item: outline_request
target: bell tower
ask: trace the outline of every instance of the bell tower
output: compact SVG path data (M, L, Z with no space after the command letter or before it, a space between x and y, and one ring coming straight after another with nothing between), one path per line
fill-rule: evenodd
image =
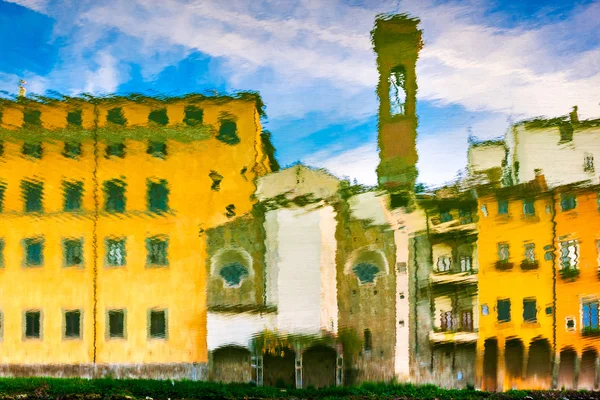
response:
M393 193L407 195L413 191L417 176L416 164L418 157L416 147L416 130L417 126L416 103L417 82L415 69L419 51L422 47L422 32L418 28L419 20L405 15L379 15L376 20L372 35L372 43L377 56L379 79L377 90L379 101L378 126L378 139L380 162L377 171L379 185Z

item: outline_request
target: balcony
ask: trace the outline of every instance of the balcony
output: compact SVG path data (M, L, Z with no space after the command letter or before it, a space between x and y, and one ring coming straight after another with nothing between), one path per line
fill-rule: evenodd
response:
M430 275L430 279L432 283L440 284L441 283L477 283L478 280L477 271L470 271L466 272L432 272Z
M430 342L439 343L470 343L478 341L478 332L472 331L448 331L434 330L429 333L429 338Z
M495 263L495 267L496 269L501 271L512 270L513 266L513 263L509 262L506 260L500 260Z
M538 269L539 265L537 261L535 261L523 260L520 265L521 269L521 270L526 271Z

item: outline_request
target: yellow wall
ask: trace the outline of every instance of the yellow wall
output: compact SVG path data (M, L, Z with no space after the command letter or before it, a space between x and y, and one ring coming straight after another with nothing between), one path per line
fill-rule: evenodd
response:
M204 125L214 126L210 138L188 142L167 140L167 157L162 159L146 154L146 141L126 140L126 158L104 158L106 141L93 142L95 127L111 129L126 136L138 126L148 126L148 113L153 108L167 107L170 128L181 128L187 98L179 101L135 103L128 100L104 101L95 107L86 103L40 105L35 102L27 105L42 109L42 123L44 130L65 128L67 107L83 109L83 128L91 129L79 160L62 157L63 142L45 143L42 160L21 157L21 143L16 130L22 123L21 104L4 104L2 112L2 132L5 150L0 160L0 181L6 184L4 211L0 216L0 237L5 240L4 267L0 271L0 308L4 314L4 334L0 346L0 363L92 363L94 355L94 300L96 300L96 363L120 363L206 362L206 283L204 230L226 221L226 206L234 203L237 216L251 210L255 176L269 171L260 140L261 128L256 104L246 99L199 99L196 105L204 110ZM24 215L19 181L33 175L44 182L44 212L41 216ZM158 216L146 212L146 182L148 178L167 179L170 188L169 205L171 212ZM103 182L113 178L125 179L127 203L125 214L110 214L101 210L104 204ZM84 180L84 212L73 215L62 212L63 196L61 181L66 178ZM169 235L169 267L147 268L145 239L156 234ZM41 268L23 268L21 238L41 234L45 237L44 264ZM84 268L63 268L61 237L84 237ZM106 236L126 236L127 264L123 267L105 267L105 241ZM65 341L62 336L62 308L83 309L83 339ZM166 340L148 339L147 310L155 307L168 309L168 336ZM37 308L43 311L42 340L22 340L22 314L26 308ZM125 308L127 317L126 340L106 339L106 313L109 308ZM222 111L236 116L239 145L229 145L215 139ZM121 106L128 122L126 127L105 126L107 109ZM223 176L219 191L212 190L209 172L215 170ZM95 275L93 241L97 242ZM95 277L98 291L94 297ZM100 207L97 219L95 204ZM245 167L245 177L239 172Z
M551 195L539 195L534 202L536 217L523 217L523 199L515 196L509 199L508 216L499 215L496 196L482 196L479 200L479 227L478 246L479 268L479 300L480 308L478 352L482 358L485 340L489 338L497 338L499 347L504 348L506 338L520 338L527 349L534 338L546 338L552 347L553 334L553 317L545 314L545 308L553 304L553 262L544 260L544 246L553 244L552 199ZM499 271L495 264L498 259L497 243L508 242L510 250L509 262L513 264L512 270ZM535 246L535 258L540 265L536 270L525 271L521 269L521 262L525 259L524 242L533 242ZM523 298L535 297L537 302L537 323L523 322ZM510 299L511 307L511 322L499 323L496 309L497 299ZM489 307L489 315L485 316L481 315L481 308L484 304ZM475 373L481 376L483 372L480 362ZM510 388L507 375L503 388ZM487 209L487 217L482 211L482 205ZM527 383L522 383L520 387L527 387Z

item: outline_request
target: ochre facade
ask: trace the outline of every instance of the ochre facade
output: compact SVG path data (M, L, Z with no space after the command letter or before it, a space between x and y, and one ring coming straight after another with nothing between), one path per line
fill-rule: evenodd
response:
M0 105L2 148L0 159L2 265L0 283L2 322L2 340L0 344L0 363L9 365L3 373L30 373L29 369L51 370L53 365L73 365L81 367L75 374L94 374L88 366L121 366L111 373L138 376L150 372L199 379L207 360L206 329L206 249L205 230L251 210L256 177L269 172L270 163L263 149L260 99L252 93L231 97L192 96L161 100L147 98L71 99L64 101L6 101ZM66 184L76 182L82 190L72 205L66 206ZM79 311L79 329L67 326L67 312ZM66 247L68 241L77 243L75 266L68 257ZM107 319L111 309L119 312L112 332ZM165 369L139 369L140 364L152 366L165 365ZM58 376L78 368L54 369ZM112 180L124 191L109 185ZM78 321L70 316L69 325ZM152 317L157 325L149 326Z

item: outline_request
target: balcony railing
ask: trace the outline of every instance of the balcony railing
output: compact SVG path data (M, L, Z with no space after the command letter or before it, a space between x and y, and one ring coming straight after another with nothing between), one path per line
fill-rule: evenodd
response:
M562 268L560 271L561 278L565 280L569 280L569 279L573 280L577 278L579 276L580 272L578 268L570 267L566 267L568 268Z
M523 260L520 265L522 270L533 270L538 269L539 265L537 261Z
M511 270L513 267L513 263L509 262L507 261L509 260L497 260L495 264L495 268L498 270Z

